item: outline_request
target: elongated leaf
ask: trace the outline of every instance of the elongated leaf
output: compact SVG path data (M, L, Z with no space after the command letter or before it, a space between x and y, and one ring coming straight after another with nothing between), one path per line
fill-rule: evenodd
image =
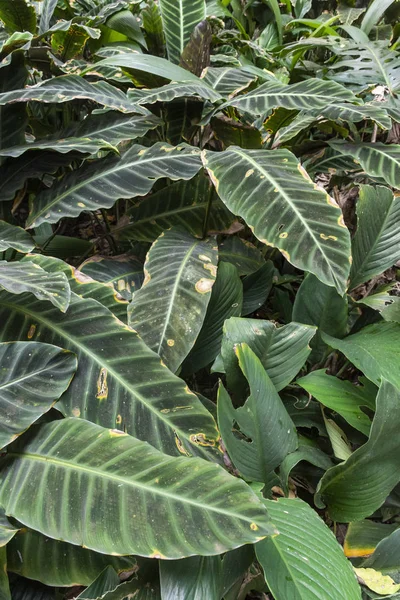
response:
M350 523L347 530L344 545L344 551L346 556L350 558L363 558L368 557L373 554L378 544L396 530L398 526L397 524L386 524L369 520L363 520Z
M7 31L10 33L14 33L16 31L28 31L35 34L36 26L36 15L34 6L25 0L14 0L10 2L7 0L0 0L0 18L3 22Z
M315 328L307 325L301 325L297 323L290 323L282 327L276 327L272 322L263 320L231 318L224 323L224 337L222 345L222 354L229 387L234 391L243 387L243 380L240 376L234 351L236 345L243 342L247 344L258 357L277 391L281 390L290 383L304 364L310 352L309 342L315 334Z
M279 470L279 474L285 495L289 493L289 487L288 482L290 473L300 462L305 461L325 471L333 466L333 462L318 446L315 441L300 435L299 434L298 439L299 444L297 450L287 455L281 464Z
M110 16L106 22L107 27L124 35L129 39L137 42L146 48L146 42L138 22L132 12L128 9L116 12Z
M77 152L91 154L95 154L101 150L116 151L115 147L107 142L100 140L96 141L88 138L71 138L67 139L46 141L41 141L19 146L12 146L8 148L4 148L0 150L0 156L9 157L19 157L27 151L42 150L50 150L62 153L67 153L72 151Z
M400 188L400 145L391 144L387 145L380 143L371 144L367 143L359 144L354 144L335 140L328 143L332 148L345 155L351 156L356 162L360 164L367 174L376 177L383 178L391 187Z
M333 121L341 120L356 123L368 119L375 121L378 125L384 129L391 129L391 120L385 109L376 104L371 104L359 105L347 103L336 103L327 106L318 111L314 112L315 116L321 115Z
M195 372L208 365L213 361L220 351L223 334L223 326L225 321L231 317L240 317L243 298L243 288L235 267L229 263L219 262L216 281L213 287L210 300L204 320L199 334L192 349L183 364L181 375L187 376L187 374Z
M81 547L47 537L38 532L23 527L7 546L8 562L8 569L12 572L27 578L37 580L47 585L66 587L74 585L88 585L109 565L113 567L117 573L127 573L136 571L138 567L138 562L136 558L131 556L118 557L97 553ZM46 568L42 569L45 563Z
M4 261L0 261L0 286L10 292L17 294L28 292L33 293L39 300L48 300L56 307L65 313L69 305L70 297L70 290L67 278L64 274L50 275L38 265L17 263L9 263Z
M361 386L356 386L350 382L346 381L327 375L324 370L319 370L309 373L308 375L297 380L296 383L305 389L308 393L312 395L321 403L345 418L350 425L368 436L370 431L371 423L370 419L361 407L367 407L375 411L375 403L376 389L368 380L364 380L365 385Z
M218 397L218 421L224 444L234 464L245 479L252 481L261 481L267 484L270 480L272 471L281 464L287 454L296 450L298 442L295 427L264 368L259 359L246 344L238 344L235 350L240 367L250 386L250 395L243 407L234 409L228 394L221 382ZM233 429L234 422L239 426L242 439L236 436ZM266 430L269 434L265 435Z
M189 71L200 77L203 71L210 64L210 49L212 41L212 29L210 23L206 20L202 20L193 30L187 44L181 54L180 61L180 65Z
M290 85L285 85L278 81L269 81L252 91L231 100L221 107L230 106L234 106L244 112L247 112L253 115L263 115L272 108L281 107L288 109L304 110L305 109L321 109L331 104L333 100L356 102L357 100L353 93L339 84L316 79L310 79L302 82Z
M243 297L242 316L248 315L261 308L265 302L272 288L275 276L277 271L271 260L263 263L261 267L256 271L248 275L243 278Z
M211 86L218 93L225 98L232 97L247 88L257 77L245 68L240 68L236 69L231 67L210 67L205 70L203 77L205 82Z
M279 535L256 544L256 555L262 566L267 583L276 600L319 600L325 596L331 600L361 600L361 592L350 563L345 558L341 548L332 533L316 513L304 502L298 499L279 499L278 501L264 500L279 531Z
M359 369L372 381L379 386L384 377L395 386L400 389L400 372L398 368L400 357L400 325L389 322L381 322L364 327L361 331L342 340L323 334L324 341L330 346L340 351Z
M84 600L84 599L91 600L128 600L133 597L136 600L161 600L159 582L155 580L148 582L137 581L135 578L118 585L112 589L100 595L98 595L94 598L88 595L86 590L80 594L77 598Z
M28 122L26 107L23 105L11 107L7 106L0 107L0 148L4 148L18 144L23 144L25 140L25 130ZM0 97L11 90L17 90L25 85L28 77L28 70L25 64L24 52L22 49L12 52L11 56L0 63L1 72L0 83ZM4 162L0 158L0 163Z
M112 284L115 290L124 298L130 301L134 292L141 287L144 278L143 271L143 264L137 259L132 256L125 255L111 257L95 256L86 260L79 268L80 271L97 281L105 283Z
M42 35L49 30L52 17L57 4L57 0L43 0L41 7L39 25L39 34Z
M400 391L384 378L376 400L376 412L372 425L369 440L359 448L344 462L328 470L318 486L316 499L319 505L326 505L330 516L334 520L345 522L362 519L370 515L381 506L390 492L400 479L400 471L399 448L397 432L400 420Z
M96 68L105 66L120 67L128 70L130 69L154 75L177 82L190 82L194 81L198 82L198 77L186 70L170 61L159 57L133 52L129 52L125 54L118 54L102 60L96 63ZM89 66L83 73L92 69Z
M233 477L220 467L199 459L172 458L164 455L147 444L116 430L108 430L81 419L65 419L37 427L27 433L21 446L16 442L3 462L1 470L3 482L0 492L0 502L5 501L6 513L50 536L106 553L123 554L133 553L152 557L179 558L194 554L213 555L269 534L271 529L267 512L246 484ZM40 510L32 511L30 487L44 481L47 485L41 487L42 493L36 504ZM19 472L18 495L14 482ZM118 507L119 520L115 520L115 507ZM53 438L57 439L57 446L48 443ZM65 516L58 522L56 514ZM91 515L90 528L86 515ZM77 486L82 492L76 495Z
M5 548L0 548L0 596L2 600L11 600L11 596L8 578L7 569L7 556Z
M147 2L141 13L143 24L143 28L145 32L145 36L150 53L154 55L163 56L165 47L165 38L163 28L161 13L158 3L153 0L147 0Z
M219 244L219 254L220 260L233 264L237 269L239 275L241 276L250 274L255 272L263 265L264 261L262 254L253 244L236 236L229 236Z
M10 248L12 248L20 252L30 252L36 246L31 236L21 228L0 220L0 251L4 251Z
M175 147L160 143L148 148L134 145L119 158L110 157L86 164L80 169L69 174L49 189L43 191L36 197L26 227L36 227L44 222L54 223L64 216L77 216L84 210L95 210L99 208L109 208L120 198L130 198L147 195L157 179L168 177L173 180L191 178L200 170L201 162L198 151L186 145Z
M0 344L0 362L1 366L0 385L0 447L2 448L10 443L42 415L49 410L68 387L77 367L76 357L71 353L54 346L37 342L13 342Z
M211 290L216 277L218 256L215 240L199 240L182 230L171 229L160 236L153 244L147 256L145 267L145 280L140 290L135 292L128 311L129 325L135 329L150 348L159 354L168 367L175 372L191 349L200 331L211 295Z
M101 81L94 83L90 83L81 77L73 75L65 75L48 80L36 85L22 89L6 92L0 94L0 105L34 101L48 103L63 103L71 100L80 99L86 99L91 100L99 104L121 112L148 115L148 111L128 99L125 93L113 86L105 82Z
M186 82L171 83L158 88L140 90L138 89L128 91L128 96L131 100L136 102L141 105L153 104L157 102L170 102L177 98L190 97L196 97L213 102L223 99L221 95L211 87L207 85L204 81L199 80L196 82Z
M393 531L393 529L396 525L387 526L383 525L387 536L389 536L379 540L371 556L367 557L361 564L361 568L372 568L378 571L384 575L388 575L396 578L400 568L400 557L399 546L400 532L397 530ZM374 525L381 525L383 524L378 524L374 523ZM379 533L383 533L382 529ZM375 539L378 540L377 536Z
M386 321L390 321L400 323L400 297L389 293L394 286L385 286L375 294L372 294L358 301L358 303L369 307L380 312L380 314Z
M360 189L360 195L357 205L357 230L353 240L353 262L350 274L350 287L354 288L391 267L400 257L400 198L394 195L391 190L382 186L374 187L362 185Z
M98 576L78 597L82 599L92 599L97 600L103 597L107 593L115 589L120 584L120 580L117 573L112 566L107 566Z
M340 293L344 293L350 266L350 239L340 210L335 203L323 190L316 187L291 153L286 150L271 151L265 150L242 150L236 147L232 147L221 153L206 152L203 160L221 198L232 212L244 218L248 225L252 227L256 236L266 244L277 247L291 263L299 268L312 272L325 284L336 287Z
M111 144L115 144L127 140L143 137L149 130L154 129L162 123L162 120L154 115L130 115L109 112L99 115L90 115L83 122L73 125L70 130L63 133L64 138L70 135L86 137L93 139L98 139L103 140Z
M191 33L197 24L205 18L206 14L205 0L183 0L178 3L170 0L160 0L160 6L166 40L168 55L169 60L173 63L179 63L181 55L186 45L189 41Z
M361 24L361 29L368 35L371 31L374 26L378 24L379 21L387 9L393 4L394 0L374 0L369 7L368 11L365 15Z
M25 340L28 333L32 339L57 345L73 351L78 355L78 370L69 388L56 408L68 416L78 416L109 427L118 427L172 455L193 453L202 454L216 445L218 434L214 420L194 394L190 393L183 381L173 375L165 366L161 365L159 357L148 348L135 332L119 321L96 300L80 298L72 293L70 308L65 316L57 309L49 309L49 304L34 300L27 294L15 296L2 292L0 296L0 319L8 325L1 330L2 341Z
M222 570L222 562L219 556L207 557L201 557L197 556L178 561L162 561L160 564L160 572L161 592L163 600L201 600L205 599L210 600L220 600L220 594Z

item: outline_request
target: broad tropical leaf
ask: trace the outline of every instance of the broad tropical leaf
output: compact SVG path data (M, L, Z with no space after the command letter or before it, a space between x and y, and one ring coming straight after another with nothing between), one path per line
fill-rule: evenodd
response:
M153 244L147 256L145 264L145 279L140 290L134 293L128 312L129 325L136 330L149 347L157 353L172 371L176 371L193 346L201 328L211 296L211 292L217 273L218 254L215 240L201 240L194 238L183 230L172 229L162 234Z
M243 406L235 409L232 404L228 394L221 382L218 397L218 421L223 442L233 463L246 480L263 482L267 485L271 478L271 474L282 462L286 455L296 450L298 443L295 427L286 410L273 384L258 358L246 344L238 344L235 349L240 367L250 386L250 395ZM235 424L236 428L239 435L235 435Z
M21 228L0 220L0 251L2 252L10 248L14 249L20 252L30 252L36 246L31 236Z
M132 299L132 294L141 287L144 278L143 269L143 264L133 256L127 254L113 257L95 256L86 260L79 268L81 272L97 281L113 285L114 289L125 299L129 301Z
M36 15L34 7L31 3L26 0L14 0L10 2L7 0L0 0L0 18L3 22L7 31L10 33L14 33L16 31L28 31L35 34L36 26Z
M97 115L91 115L78 124L74 124L70 129L63 133L64 136L73 135L80 137L87 137L91 139L98 139L103 140L111 144L116 144L122 141L131 140L142 137L150 130L154 129L162 124L162 120L154 115L133 115L114 112L106 112L108 113Z
M203 160L221 198L232 212L244 218L259 239L268 245L277 247L291 263L299 268L312 272L325 284L336 287L339 293L344 293L350 266L350 240L349 233L344 224L341 212L335 202L321 189L315 186L292 154L286 150L271 151L265 150L242 150L236 146L220 153L206 152Z
M49 308L49 304L34 300L27 294L16 296L2 292L0 296L0 319L5 325L1 333L1 341L25 340L29 333L30 339L61 346L76 353L78 357L78 370L68 390L56 407L65 415L84 418L108 427L118 427L172 455L203 454L217 445L218 433L214 420L195 395L190 392L183 381L173 375L160 361L159 357L150 350L133 330L127 327L97 301L72 295L68 312L64 315L57 309Z
M245 67L236 69L231 67L210 67L205 70L203 77L204 81L209 85L224 98L232 97L247 88L251 83L255 81L256 76L246 69Z
M138 560L132 556L117 557L94 552L78 545L74 545L47 537L38 532L23 527L7 546L8 560L8 569L12 572L27 578L37 580L47 585L65 587L75 585L88 585L109 565L113 567L117 573L135 571L138 566ZM43 570L43 564L47 566Z
M194 554L207 555L217 554L242 544L256 541L272 532L267 511L246 484L231 476L223 469L201 459L172 458L161 453L149 445L117 430L106 429L82 419L64 419L30 429L20 444L16 441L1 464L2 486L0 492L0 502L4 503L6 514L13 516L26 525L54 538L62 538L66 541L108 554L136 554L158 558L180 558ZM45 481L47 485L41 487L42 492L35 505L39 509L32 512L31 491ZM57 438L57 446L48 442ZM18 474L18 489L14 481ZM65 515L62 520L57 519L57 515ZM115 520L115 509L120 517Z
M315 117L320 115L333 121L343 120L352 123L357 123L366 119L370 119L376 122L383 129L391 129L391 120L385 109L377 104L371 104L359 105L347 103L342 103L338 102L324 107L319 111L314 112Z
M68 387L77 367L77 361L75 355L58 347L38 342L13 342L9 343L0 343L0 449L10 443L42 415L50 409Z
M256 271L247 275L243 278L243 297L242 316L246 316L261 308L265 302L272 288L277 271L271 260L263 263L261 267Z
M396 188L400 188L400 145L392 144L387 145L380 143L370 143L354 144L335 140L328 143L332 148L344 155L351 156L353 160L360 164L366 173L374 177L383 178L388 185Z
M19 528L11 523L6 516L3 508L0 506L0 547L6 546L19 530Z
M358 301L357 303L367 306L379 312L384 320L400 323L400 297L396 295L395 286L389 284L388 286L384 286L375 293L365 297Z
M262 254L255 246L246 240L236 236L230 236L219 243L219 259L233 264L237 269L239 276L248 275L255 272L263 265L264 261Z
M19 262L15 263L11 263L4 261L0 261L0 289L3 288L14 294L20 294L27 292L33 294L40 300L48 300L56 307L63 312L66 312L70 301L70 288L66 276L62 273L54 275L48 273L38 265L30 263L26 264Z
M319 600L324 597L334 600L361 600L361 592L351 565L346 559L339 544L330 530L315 512L306 503L299 499L280 499L277 501L264 501L280 534L260 542L255 547L257 557L263 568L266 581L276 600Z
M119 199L147 195L157 179L168 177L173 180L182 179L190 179L202 168L198 150L185 145L174 147L159 143L149 148L134 145L119 158L112 156L86 164L79 169L70 173L50 188L41 192L35 199L27 223L28 228L36 227L44 222L54 223L64 216L77 216L84 210L95 210L99 208L110 208Z
M370 520L359 521L351 522L348 527L344 543L344 551L346 556L350 558L366 558L373 554L378 544L393 533L398 527L397 523L390 524L382 523Z
M352 453L346 461L329 469L325 474L319 484L316 499L320 507L326 505L330 516L334 521L348 522L362 519L374 513L383 503L390 492L400 480L400 462L399 443L397 433L400 421L400 391L383 378L376 400L376 411L368 441Z
M281 480L281 484L286 495L289 493L289 477L292 471L299 463L304 461L313 465L325 471L334 465L333 464L332 460L319 448L317 443L313 440L300 435L298 437L298 448L293 452L287 455L281 464L279 470L279 476Z
M77 152L91 154L95 154L101 150L117 152L116 148L107 142L100 140L94 140L87 138L74 138L73 138L35 142L18 146L12 146L8 148L2 148L0 151L0 156L7 157L18 157L28 151L43 150L50 150L62 153L67 153L72 151Z
M173 63L179 63L181 55L187 43L188 43L193 30L197 24L205 18L206 14L206 5L205 0L183 0L179 2L175 2L172 0L160 0L160 6L166 40L168 56L169 60Z
M212 28L208 20L204 19L196 25L192 32L188 42L181 54L180 61L180 65L189 71L200 77L204 69L210 65L210 52L212 40Z
M171 83L159 88L147 89L136 89L128 91L128 95L129 99L141 105L150 105L159 102L170 102L177 98L190 97L196 97L214 102L222 99L222 96L210 86L200 79L196 82L186 82Z
M89 600L89 599L98 600L102 599L107 593L116 589L120 583L119 577L115 570L112 566L107 566L98 576L77 598Z
M363 185L360 189L360 196L356 206L357 214L357 229L352 243L353 251L353 262L350 274L350 289L354 288L375 276L383 272L394 264L400 259L400 197L394 195L390 189L382 186L375 187Z
M14 145L23 144L25 141L25 132L28 120L26 108L23 104L19 106L2 106L0 109L0 118L1 122L0 133L0 148L5 148ZM17 90L25 85L27 81L29 72L25 64L24 52L22 49L17 51L12 52L11 56L0 62L1 75L0 80L0 97L11 90ZM4 161L0 160L0 163Z
M164 561L160 562L160 579L162 600L186 600L190 598L194 600L199 600L203 599L212 600L220 600L220 593L222 570L222 562L219 556L196 556L178 561Z
M49 30L52 17L57 4L57 0L43 0L40 13L39 28L39 34L42 35Z

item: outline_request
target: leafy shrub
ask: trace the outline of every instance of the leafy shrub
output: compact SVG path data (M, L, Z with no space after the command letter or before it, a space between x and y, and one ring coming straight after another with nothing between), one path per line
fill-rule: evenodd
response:
M0 119L0 319L0 440L3 451L0 461L0 597L33 600L54 598L200 600L271 598L278 600L350 600L400 596L399 486L400 478L400 299L396 262L400 260L400 124L399 5L395 0L329 1L149 0L0 0Z

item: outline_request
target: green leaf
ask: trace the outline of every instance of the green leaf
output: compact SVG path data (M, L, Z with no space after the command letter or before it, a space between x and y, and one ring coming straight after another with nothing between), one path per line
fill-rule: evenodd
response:
M99 596L93 597L93 594L87 596L87 590L81 593L76 599L99 600L126 600L133 598L136 600L161 600L159 585L158 581L154 580L145 583L139 580L133 579L130 580L118 585L112 589L110 589Z
M19 530L19 528L13 525L8 519L5 514L4 509L0 506L0 547L6 546Z
M246 240L236 236L230 236L219 243L219 256L220 260L233 264L237 269L239 276L248 275L253 273L263 266L265 261L260 251L252 244Z
M42 150L50 150L62 153L67 153L72 151L77 152L91 154L96 154L101 150L117 152L116 148L107 142L100 140L95 140L87 138L74 138L73 138L35 142L18 146L12 146L8 148L2 148L0 151L0 156L7 157L19 157L27 151Z
M28 332L32 339L60 346L75 352L78 358L78 370L70 386L56 407L67 416L79 416L107 427L117 427L148 442L163 451L175 455L194 453L209 456L218 439L218 433L214 420L195 395L190 392L183 381L173 375L165 366L161 365L159 357L150 350L134 331L115 318L112 313L95 300L80 297L72 294L70 307L65 315L28 295L15 296L2 292L0 296L0 322L6 323L1 332L1 341L25 340Z
M312 111L315 117L320 115L330 120L335 121L341 120L353 123L357 123L366 119L370 119L374 121L382 128L387 130L391 129L392 123L387 111L378 104L372 104L358 105L346 103L336 103L322 108L320 111Z
M1 600L11 600L11 595L9 585L7 570L7 554L5 548L0 548L0 596Z
M352 452L349 440L341 427L332 419L326 417L324 412L322 412L323 417L326 429L332 448L334 457L341 461L345 461L351 456Z
M374 411L376 391L375 387L367 380L363 378L363 385L357 386L348 381L337 379L339 378L328 375L322 370L313 371L306 376L299 379L295 382L324 405L340 415L353 427L368 436L370 432L371 423L370 419L361 407L367 407Z
M3 288L14 294L20 294L26 292L33 294L40 300L48 300L61 311L65 313L69 305L70 299L70 289L67 278L64 274L51 275L39 266L34 264L12 263L0 261L0 289Z
M368 9L365 15L361 24L361 30L365 32L368 36L373 28L376 24L377 25L387 9L393 4L394 0L373 0Z
M241 68L223 67L210 67L205 70L203 77L204 81L209 85L224 98L231 97L246 89L251 83L255 81L256 76L249 71L246 70L246 67Z
M218 395L218 421L223 442L234 464L246 480L268 483L275 468L281 464L287 454L296 450L298 444L296 430L273 384L259 359L246 344L238 344L235 349L240 367L250 386L250 395L243 406L235 409L232 404L228 394L221 382ZM235 436L234 423L236 423L236 432Z
M243 342L247 344L260 360L277 391L281 390L290 383L304 364L310 352L309 342L315 334L315 328L307 325L301 325L297 323L290 323L281 327L276 327L271 321L243 318L230 318L224 324L224 337L222 345L222 354L229 388L234 391L243 387L243 380L239 371L234 351L235 346Z
M115 589L120 583L120 579L116 572L112 566L107 566L98 576L98 577L77 597L83 599L97 600L103 597L106 593L111 591Z
M125 299L130 301L134 292L141 287L143 280L143 264L133 256L128 254L112 257L102 256L96 255L86 260L79 268L81 272L97 281L112 285L117 292Z
M150 53L155 55L164 56L165 39L160 9L155 0L147 0L147 2L141 13L143 24L143 28L145 32L145 36Z
M313 362L318 362L323 359L326 348L326 346L321 337L321 332L340 338L346 334L348 314L348 308L347 297L339 295L335 289L322 284L314 275L310 274L305 277L296 295L293 310L293 319L298 322L318 327L317 334L311 343L313 350L310 360Z
M340 210L334 201L321 189L315 186L292 153L286 150L269 151L265 150L242 150L236 146L220 153L206 152L203 160L221 198L232 212L242 217L260 240L268 245L277 247L292 264L299 268L312 272L325 284L336 287L339 293L344 293L350 266L350 238Z
M268 513L247 485L230 475L219 466L199 459L174 458L164 455L146 443L131 437L121 431L105 429L82 419L64 419L30 429L20 444L16 441L3 461L1 471L3 482L0 492L0 502L4 502L6 512L28 526L50 536L105 553L122 554L136 554L158 558L180 558L194 554L207 555L218 554L241 544L253 542L271 532ZM41 485L40 510L32 511L31 490L45 481L47 486ZM120 519L115 521L115 506L120 506ZM57 439L57 445L49 443L51 439ZM55 515L63 515L64 519L58 520ZM17 474L19 484L15 486Z
M36 28L36 13L33 5L25 0L12 0L12 3L8 0L0 0L0 18L4 23L6 31L12 34L16 31L22 32L27 31L35 34Z
M342 340L337 339L325 334L322 335L324 341L333 348L341 352L376 385L380 385L382 378L386 379L395 386L400 389L400 373L398 367L400 359L400 325L388 322L380 322L365 327L360 331Z
M109 564L118 573L128 573L132 571L136 571L139 565L136 557L130 556L122 556L118 557L94 552L78 545L74 545L47 537L40 533L23 527L7 546L8 560L8 569L12 572L27 578L37 580L47 585L67 587L75 585L89 585ZM46 565L45 570L42 565Z
M353 262L350 274L350 288L352 289L390 268L400 257L400 198L394 195L390 189L382 186L372 187L363 184L360 188L360 196L356 206L357 214L357 229L352 243L353 249Z
M386 524L369 520L362 520L349 523L344 543L344 551L346 556L350 558L360 558L368 557L373 554L377 546L383 539L388 537L391 533L397 529L398 524Z
M187 44L181 54L179 65L200 77L204 69L209 65L210 59L210 49L212 41L212 30L211 26L207 20L202 20L193 30Z
M122 141L126 141L131 140L145 136L148 131L157 128L163 121L154 115L134 115L111 112L103 114L90 115L82 121L74 124L71 128L61 134L65 137L72 135L79 137L87 137L91 139L99 139L112 144L116 144Z
M191 97L195 97L212 102L216 102L223 97L211 87L207 85L204 81L199 79L197 82L184 82L170 83L161 87L149 89L136 89L128 91L128 95L129 99L136 102L140 105L149 105L159 102L170 102L177 98Z
M212 289L211 296L203 323L201 329L193 347L183 363L181 375L185 377L189 374L193 373L208 365L213 361L220 351L223 334L223 326L225 321L231 317L240 317L243 298L243 291L242 284L235 267L229 263L219 262L216 281Z
M395 294L395 286L388 285L382 288L374 294L365 297L358 301L357 304L361 304L378 311L384 320L400 323L400 297L389 293L393 289Z
M58 0L43 0L41 5L39 25L39 34L42 35L49 30L50 26L51 20L53 16Z
M26 108L23 104L18 106L2 106L0 109L0 119L1 123L0 132L0 148L5 148L14 145L25 143L25 132L28 120ZM0 63L1 72L0 83L0 98L5 94L14 92L9 90L15 90L26 85L29 74L25 64L24 50L13 51L10 58L8 57Z
M217 273L217 264L218 258L216 244L213 240L201 240L194 238L183 230L171 229L162 234L153 244L147 256L144 268L145 278L141 289L134 293L128 312L128 321L130 326L135 329L150 348L159 354L172 372L176 371L193 346L201 328L211 296L211 292Z
M206 17L206 9L205 0L183 0L178 3L171 0L160 0L160 6L166 40L168 56L169 60L173 63L179 63L181 55L186 45L189 41L191 34L196 25Z
M376 412L372 425L369 440L363 445L352 453L346 461L328 470L320 482L317 491L316 499L319 506L326 505L330 516L334 520L344 522L362 519L374 513L384 502L388 495L400 479L400 464L399 455L397 451L397 435L400 419L400 391L384 378L376 400Z
M87 99L109 108L126 113L136 113L144 115L149 115L148 111L130 100L124 92L106 82L102 81L91 83L79 76L73 75L65 75L44 81L33 86L2 93L0 95L0 105L4 105L25 102L62 103L78 99Z
M196 556L178 561L160 561L160 572L161 592L163 600L201 600L205 599L210 600L220 600L222 568L222 562L220 556L209 556L205 557Z
M201 160L197 150L185 145L174 147L162 143L158 143L149 148L134 145L119 158L112 156L85 164L79 169L68 174L50 188L39 193L36 197L26 224L28 228L36 227L44 222L53 223L59 221L62 216L77 216L84 210L96 210L100 208L110 208L119 199L146 195L159 178L168 177L173 180L191 178L201 169Z
M32 238L26 231L19 227L0 220L0 251L4 251L11 248L23 253L30 252L36 246Z
M221 109L227 106L233 106L244 112L257 116L263 115L271 109L278 107L299 110L321 109L329 105L334 101L344 101L357 102L357 99L352 92L336 82L329 82L318 79L310 79L305 81L290 85L283 84L279 81L268 81L255 89L247 93L230 100L219 108Z
M361 591L350 564L345 558L341 548L332 533L316 513L304 501L297 499L281 499L277 501L265 500L264 502L271 514L273 520L280 533L255 545L257 557L263 568L267 584L276 600L318 600L324 597L334 600L361 600Z
M51 45L52 51L63 63L76 58L82 57L86 43L89 38L88 28L84 27L77 23L71 23L67 29L60 29L55 31L51 37ZM99 30L97 36L92 37L100 37L100 33Z
M333 466L332 460L319 448L315 441L300 435L299 434L298 439L299 444L297 450L287 455L281 464L279 470L279 475L281 479L282 485L286 495L289 493L288 479L291 472L300 462L305 461L325 471Z
M136 17L135 17L129 9L116 12L107 19L106 24L107 27L124 35L129 39L137 42L146 48L146 42Z
M376 177L383 178L388 185L396 188L400 188L400 145L391 144L387 145L380 143L370 143L354 144L345 142L341 140L329 141L330 146L341 154L351 156L353 160L360 164L366 173L371 176Z
M386 533L388 537L381 538L378 542L371 556L368 557L359 565L363 568L372 568L384 574L397 578L400 568L400 556L399 547L400 531L396 530L391 532L387 530L390 527L395 527L396 525L386 526ZM378 525L383 525L379 523Z
M273 263L269 260L263 264L258 270L253 273L251 273L243 278L243 299L242 316L248 315L261 308L265 302L272 288L275 276L277 271Z
M238 585L237 591L239 592L246 573L254 560L254 547L247 545L236 549L225 554L222 560L222 594L223 598L233 600L238 597L230 594L235 593L235 589Z
M13 342L9 343L0 343L0 413L1 417L0 428L0 449L7 445L23 432L43 414L51 408L68 387L77 367L77 361L75 355L55 346L38 342Z

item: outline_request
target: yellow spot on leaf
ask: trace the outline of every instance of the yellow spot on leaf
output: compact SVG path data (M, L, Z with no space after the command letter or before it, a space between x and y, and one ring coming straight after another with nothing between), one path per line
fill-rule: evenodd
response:
M195 285L195 288L197 292L202 293L206 293L210 292L214 283L214 280L209 279L205 278L201 278Z
M175 342L176 341L172 339L168 339L167 342L168 346L172 347L173 345L174 347Z
M384 575L379 571L377 571L371 568L354 568L354 570L357 575L364 583L368 588L374 592L382 595L386 595L395 593L400 590L400 584L396 584L394 580L388 575Z
M119 414L118 413L116 420L116 424L119 425L122 423L122 416Z
M344 220L343 215L341 214L337 221L339 226L346 228L346 226Z
M149 557L149 558L160 559L165 559L167 558L158 551L159 550L154 550L154 551Z
M250 527L253 531L257 531L258 530L258 526L254 523L252 523L251 522Z
M119 279L117 283L117 287L118 291L122 291L125 290L126 284L124 280L123 279Z
M332 235L326 235L322 233L321 232L320 237L324 240L330 240L337 241L337 237Z
M28 339L32 339L36 331L36 325L32 324L30 327L27 335Z
M201 254L200 256L199 254L199 258L201 261L210 262L211 262L211 258L205 255Z
M79 201L77 205L82 208L85 208L86 205L84 203L80 202Z
M175 442L178 449L180 453L186 455L186 456L190 456L190 454L184 447L181 440L178 435L174 431L175 438Z
M150 274L146 268L144 268L144 276L145 274L144 280L142 286L142 287L148 284L151 279L151 275Z
M96 397L100 400L107 399L108 395L107 373L107 369L103 367L104 368L101 368L99 376L97 382L97 393Z
M279 234L279 238L284 239L286 239L288 236L288 232L281 232L283 233Z
M116 429L110 429L109 432L111 437L123 436L127 436L128 434L120 430Z
M217 268L215 265L208 263L204 264L203 265L204 269L209 270L212 275L215 278L217 275Z
M72 410L72 415L77 418L79 418L81 413L80 409L77 407Z
M214 174L214 172L208 167L207 166L207 171L212 182L213 183L216 190L218 192L219 185L219 181Z
M250 176L254 173L254 169L250 169L246 172L245 176L246 178Z
M194 434L190 435L190 441L193 443L197 445L209 447L213 447L217 444L215 439L207 439L206 435L203 433L197 433L199 434Z

